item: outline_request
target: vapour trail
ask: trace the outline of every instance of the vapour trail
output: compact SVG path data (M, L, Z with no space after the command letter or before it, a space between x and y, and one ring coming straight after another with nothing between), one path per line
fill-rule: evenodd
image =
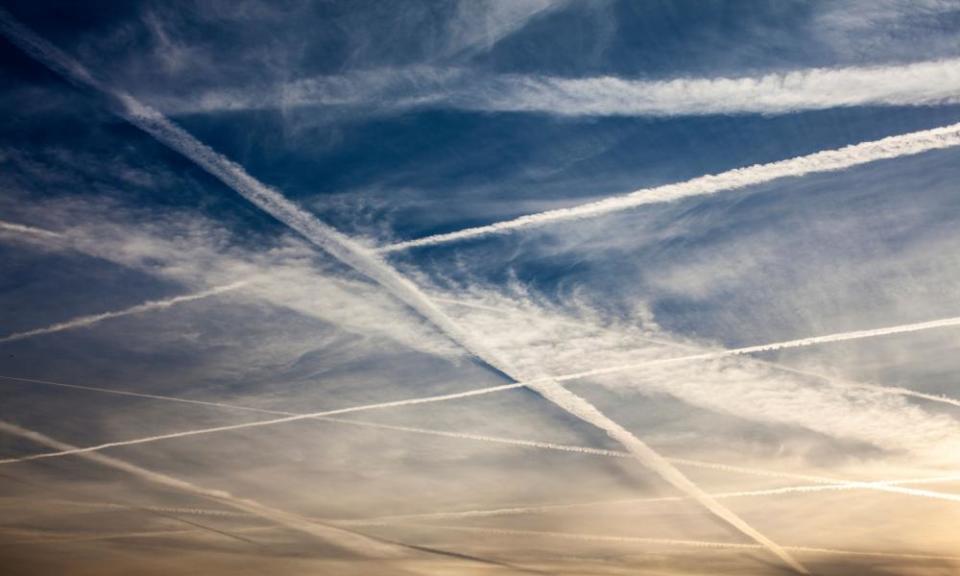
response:
M198 292L193 294L183 295L167 299L150 301L128 308L121 310L92 315L83 316L49 326L12 334L0 338L0 343L22 340L36 336L74 329L87 327L109 319L139 314L144 312L169 308L184 303L206 298L243 287L249 281L241 281Z
M901 387L880 385L856 381L790 366L781 363L753 358L751 361L774 369L824 381L852 388L856 388L898 396L907 396L934 402L960 407L960 400L949 396L925 393ZM446 303L467 308L472 308L501 314L505 314L510 312L497 307L473 303L451 298L434 297L435 301ZM665 338L660 338L644 335L639 339L658 345L691 351L703 351L704 347L672 341ZM571 326L582 327L583 323L573 320L559 319L560 322Z
M761 550L762 546L758 544L623 536L540 531L429 524L405 523L402 525L414 528L481 533L494 535L540 537L584 541L641 544L646 544L658 546L728 550L746 549ZM134 538L165 537L198 533L198 530L181 529L171 530L61 537L55 538L37 538L11 541L11 545L28 544L49 544ZM960 560L960 556L836 549L786 545L785 548L791 551L802 553L863 556L912 560L916 559L935 560ZM238 533L252 533L273 530L274 526L259 526L234 529Z
M486 80L489 87L472 86L473 92L451 95L451 106L494 111L533 112L572 116L664 116L751 113L767 114L866 105L933 105L956 104L960 99L960 59L943 59L903 65L805 69L753 77L715 78L676 78L658 81L647 81L613 77L566 78L509 74Z
M447 395L425 397L342 409L320 413L306 414L166 396L133 393L106 388L75 385L43 380L1 376L0 379L28 382L117 395L140 397L147 399L176 402L286 416L282 418L196 431L179 432L163 436L137 439L78 449L82 451L94 451L114 446L135 444L238 428L264 426L306 418L349 425L464 440L478 441L523 447L622 458L633 458L632 453L597 448L450 431L378 423L330 417L337 413L345 413L446 400L489 393L522 387L520 383L503 385ZM834 478L755 469L687 459L668 458L675 465L775 478L803 480L820 484L846 486L838 489L865 489L955 501L960 497L953 494L924 490L901 488L901 484L916 484L960 481L960 476L943 476L890 481L855 482ZM76 452L56 452L40 454L7 461L0 461L0 465L33 459L65 456Z
M835 333L798 339L690 355L601 368L555 376L554 380L561 382L598 376L654 366L717 359L727 357L805 347L822 344L909 333L928 330L960 326L960 317L951 317L925 322L898 325L872 329ZM956 400L944 397L931 396L931 399L953 404L957 404Z
M0 219L0 230L6 230L14 233L41 236L54 238L63 236L62 234L55 232L31 226L4 221Z
M462 392L371 404L304 414L296 414L279 418L184 431L120 441L109 442L87 447L77 447L73 446L56 451L14 458L0 459L0 465L5 465L52 458L93 453L111 448L143 444L166 440L280 424L332 415L444 401L492 393L503 390L524 387L523 383L514 383Z
M398 112L413 109L458 109L489 112L515 112L567 116L668 116L726 114L771 114L856 106L928 106L957 104L960 100L960 59L949 58L898 65L802 69L756 76L691 78L681 77L652 81L609 76L575 78L524 74L484 75L478 79L471 78L471 71L461 68L415 66L403 68L384 68L334 75L313 76L264 88L254 86L205 92L197 97L166 97L165 107L173 113L190 113L326 106L375 107Z
M760 544L671 539L556 532L463 526L406 523L405 526L420 528L479 533L508 536L523 536L556 538L570 540L625 543L632 543L712 549L762 549ZM960 556L936 555L890 552L859 551L787 545L783 547L792 552L844 555L853 555L877 557L908 559L960 560Z
M378 253L392 253L419 247L443 244L559 222L589 218L646 205L672 202L688 198L735 190L784 178L838 171L881 160L910 156L926 152L960 145L960 123L942 127L884 138L765 164L758 164L694 178L683 182L636 190L629 193L571 207L546 211L486 225L394 243L380 248Z
M341 526L369 526L390 524L412 520L427 520L461 518L476 518L546 513L582 508L673 502L689 500L687 496L662 496L643 498L626 498L579 502L464 510L417 513L384 516L344 521L329 519L327 520ZM910 484L960 482L960 475L905 479L899 480L866 482L861 485L845 481L841 483L793 485L775 488L711 493L714 498L723 499L774 496L831 491L842 491L863 490L886 491L883 487L894 487ZM939 499L948 498L960 503L960 496L938 492L929 492Z
M230 510L207 508L192 508L161 506L137 505L131 505L107 502L68 500L43 498L43 503L67 507L89 508L130 511L142 511L166 515L177 515L181 514L205 516L232 517L246 517L250 514ZM23 506L23 501L30 501L30 498L17 497L19 498L10 498L8 502L0 501L0 508L15 508Z
M286 527L318 538L325 542L372 557L383 558L397 557L409 552L403 547L339 528L312 521L295 514L268 507L250 499L237 497L225 491L209 489L102 454L87 452L81 453L84 458L108 467L122 471L152 483L190 493L257 516ZM8 422L0 420L0 431L63 451L75 450L76 447Z
M276 190L255 179L240 166L214 151L152 108L139 102L130 94L109 88L98 81L81 65L22 25L4 11L0 11L0 32L30 56L82 87L94 90L111 100L117 114L172 149L180 153L239 194L338 260L375 281L430 322L451 339L482 361L517 383L526 379L508 363L453 321L412 282L400 274L376 254L327 225L286 198ZM636 455L638 459L668 483L691 496L714 514L764 546L788 566L800 573L808 573L791 555L698 487L659 454L630 432L608 418L587 401L565 389L557 382L546 380L525 385L574 416L601 429Z

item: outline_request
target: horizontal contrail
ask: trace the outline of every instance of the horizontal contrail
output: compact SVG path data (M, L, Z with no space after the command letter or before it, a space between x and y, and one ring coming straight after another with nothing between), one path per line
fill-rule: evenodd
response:
M490 112L515 112L565 116L681 116L724 114L772 114L855 106L924 106L957 104L960 100L960 59L952 58L899 65L801 69L755 76L699 78L683 77L654 81L608 76L580 77L510 74L476 76L476 72L460 68L416 67L380 69L312 77L268 87L249 86L238 89L208 91L197 96L162 98L162 107L173 113L188 113L327 106L332 107L372 108L397 112L413 109L455 109Z
M517 383L524 379L517 370L477 338L453 321L410 280L398 272L373 252L326 224L285 197L278 191L255 179L240 166L214 151L154 109L141 103L128 93L112 89L98 81L80 64L18 22L0 9L0 32L31 57L85 89L94 90L110 100L116 114L171 149L178 152L266 213L272 216L336 259L376 282L418 313L454 342L491 367ZM524 385L570 414L602 430L635 454L640 461L669 484L694 497L696 501L715 515L761 544L796 572L808 572L780 547L709 496L639 438L603 414L591 404L554 381L541 379Z
M247 281L240 281L192 294L179 296L162 300L149 301L126 309L93 315L83 316L49 326L13 334L0 338L0 343L10 342L62 331L87 327L109 319L139 314L150 311L169 308L184 303L202 299L240 288L247 284Z
M881 160L909 156L960 145L960 123L942 127L884 138L770 163L760 164L729 170L718 174L702 176L682 182L637 190L626 194L567 208L545 211L487 225L400 242L382 247L377 252L390 253L418 247L437 245L559 222L589 218L646 205L664 203L740 189L784 178L838 171Z
M475 96L467 94L454 99L453 105L490 111L529 112L568 116L666 116L751 113L771 114L854 106L895 106L960 104L960 59L944 59L896 66L885 66L807 69L752 77L724 78L679 78L662 81L645 81L614 77L561 78L542 76L507 75L495 78L488 90L478 90Z

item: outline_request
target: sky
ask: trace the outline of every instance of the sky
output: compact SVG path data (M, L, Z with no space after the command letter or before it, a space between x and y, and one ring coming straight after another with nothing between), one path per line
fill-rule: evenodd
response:
M550 575L943 576L960 574L960 46L960 2L953 0L738 1L728 0L354 0L22 1L0 1L0 572L6 575Z

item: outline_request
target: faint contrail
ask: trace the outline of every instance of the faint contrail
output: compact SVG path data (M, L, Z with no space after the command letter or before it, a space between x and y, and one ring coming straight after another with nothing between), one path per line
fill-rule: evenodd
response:
M675 539L572 533L480 527L476 526L458 526L408 523L403 525L420 528L492 534L493 535L543 537L587 541L648 544L657 545L715 549L761 549L759 544ZM841 555L852 555L889 558L910 559L960 560L960 556L888 552L861 551L797 546L783 546L787 550L796 552Z
M368 526L399 523L409 520L426 520L460 518L471 518L546 513L572 509L683 501L689 500L689 496L662 496L658 497L609 499L594 501L524 506L415 513L381 516L370 518L344 520L326 519L332 523L342 526ZM882 487L898 487L906 484L947 483L960 481L960 475L905 479L899 480L866 482L862 485L850 482L805 484L766 489L747 490L710 493L714 498L724 499L785 495L789 494L860 490L887 491ZM936 492L932 492L939 499L949 499L960 503L960 495Z
M162 300L149 301L126 309L87 316L83 316L49 326L13 334L0 338L0 343L8 342L30 338L35 336L90 326L109 319L138 314L149 311L168 308L183 303L206 298L243 287L249 281L240 281L192 294L184 295Z
M18 22L4 11L0 11L0 31L14 44L33 58L82 87L94 90L111 100L117 114L172 149L180 153L265 212L271 215L338 260L375 281L430 322L451 339L482 361L517 383L524 380L517 370L453 321L412 282L400 274L377 255L321 221L286 198L276 190L255 179L240 166L214 151L152 108L141 103L125 92L112 89L99 82L80 64ZM644 464L672 486L688 494L713 513L764 546L791 568L804 574L806 570L785 551L707 494L637 437L604 415L584 399L568 391L557 382L544 380L526 384L529 388L578 418L599 428L628 448Z
M753 165L730 170L713 175L706 175L682 182L637 190L626 194L567 208L545 211L487 225L400 242L381 247L377 252L390 253L419 247L443 244L563 221L583 219L651 204L663 203L739 189L783 178L837 171L876 161L914 155L929 151L960 145L960 123L942 127L884 138L770 163Z
M370 556L385 558L395 557L408 552L403 547L339 528L322 524L291 513L268 507L249 499L237 497L225 491L205 488L187 481L149 470L103 454L87 452L81 453L82 457L105 466L119 470L153 483L175 489L218 502L236 509L241 510L294 530L308 534L329 543ZM0 420L0 432L5 432L47 446L63 451L75 450L76 447L54 439L40 433Z

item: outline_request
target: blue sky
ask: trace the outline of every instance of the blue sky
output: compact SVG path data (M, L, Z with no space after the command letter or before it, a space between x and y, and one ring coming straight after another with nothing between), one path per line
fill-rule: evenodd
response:
M948 574L958 570L958 336L960 328L960 47L960 4L950 1L751 2L486 0L396 3L198 0L190 2L4 2L0 18L0 435L0 559L8 573L493 574Z

